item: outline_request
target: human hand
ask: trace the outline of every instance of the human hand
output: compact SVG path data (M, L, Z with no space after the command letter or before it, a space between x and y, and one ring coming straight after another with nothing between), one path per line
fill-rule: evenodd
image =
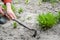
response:
M7 11L6 16L10 19L16 19L16 17L14 13L11 8L11 4L10 3L6 3L7 9Z
M0 14L4 15L3 9L0 5Z
M12 8L11 10L7 10L7 12L6 16L10 19L16 19L16 17L13 11L12 12Z

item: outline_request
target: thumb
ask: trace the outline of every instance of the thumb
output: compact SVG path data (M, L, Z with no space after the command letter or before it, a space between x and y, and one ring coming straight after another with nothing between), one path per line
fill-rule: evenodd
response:
M4 15L4 13L0 8L0 14Z

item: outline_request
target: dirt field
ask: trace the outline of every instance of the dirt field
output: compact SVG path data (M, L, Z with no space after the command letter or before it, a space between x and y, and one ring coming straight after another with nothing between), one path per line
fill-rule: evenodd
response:
M45 2L47 3L42 3L39 7L38 2L37 0L30 0L30 2L27 6L25 3L25 0L13 0L13 4L15 5L16 9L16 11L21 7L24 9L24 12L20 14L19 14L16 12L16 13L19 17L18 21L19 20L20 21L25 25L30 28L38 30L37 31L37 36L35 38L30 36L34 33L29 30L18 24L17 28L15 29L13 29L13 24L12 26L13 21L12 20L3 25L0 25L0 40L60 40L60 24L56 25L52 28L46 31L42 31L37 27L39 27L36 20L36 16L41 13L44 12L48 12L49 11L55 13L56 13L56 11L60 10L60 3L55 3L57 4L53 7L50 3ZM28 20L28 18L29 18L29 19Z

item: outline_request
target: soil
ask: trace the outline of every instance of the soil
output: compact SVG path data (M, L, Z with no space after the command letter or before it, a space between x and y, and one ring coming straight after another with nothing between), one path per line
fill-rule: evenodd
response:
M60 3L56 3L56 5L52 6L54 5L50 5L52 4L47 2L45 3L41 3L40 7L38 4L38 1L36 0L30 0L29 4L25 4L25 0L13 0L13 4L15 5L16 9L17 12L18 10L21 6L24 10L24 12L20 14L19 14L16 12L15 12L18 16L19 17L18 20L22 22L20 23L22 23L28 27L32 29L38 30L37 31L37 36L36 37L32 37L33 33L33 32L25 28L17 23L17 29L16 27L14 30L13 25L14 20L13 22L12 20L7 22L6 24L2 25L0 25L0 40L60 40L60 24L53 26L54 27L46 31L42 31L39 29L39 25L37 24L38 22L36 20L37 15L43 13L44 11L44 13L49 11L55 13L60 10ZM1 2L0 4L2 4Z

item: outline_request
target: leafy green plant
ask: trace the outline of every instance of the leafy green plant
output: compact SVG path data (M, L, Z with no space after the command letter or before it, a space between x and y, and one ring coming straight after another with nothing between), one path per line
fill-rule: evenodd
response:
M56 2L57 2L57 0L41 0L44 2L53 2L51 3Z
M11 3L11 7L14 12L16 11L16 7L12 4Z
M17 28L17 23L15 22L13 22L13 28Z
M21 6L18 10L18 12L19 14L23 12L23 8Z
M25 4L28 4L29 2L29 0L25 0Z
M44 2L51 2L49 3L54 4L59 1L57 0L41 0Z
M57 2L57 0L50 0L51 3Z
M47 2L51 0L42 0L43 2Z
M7 9L6 5L2 5L2 6L4 9L5 11Z
M12 4L11 3L11 7L13 11L14 13L16 10L15 6ZM6 11L7 9L6 5L2 5L2 6Z
M44 14L39 14L37 18L37 20L39 24L41 27L39 27L43 30L46 30L50 28L57 23L57 20L55 15L54 15L50 12L49 12L45 14L43 13Z

